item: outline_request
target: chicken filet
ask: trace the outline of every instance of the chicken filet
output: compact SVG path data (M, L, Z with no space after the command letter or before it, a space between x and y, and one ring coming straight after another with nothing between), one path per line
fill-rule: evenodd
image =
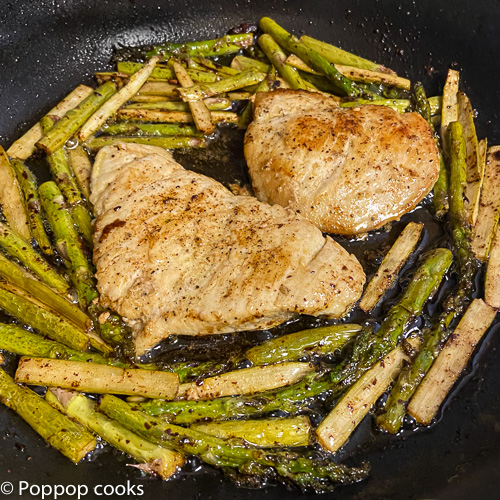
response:
M416 206L431 190L439 174L439 155L432 132L426 121L416 113L399 113L386 106L367 105L342 109L335 100L318 93L290 90L279 90L274 92L258 93L254 103L254 119L248 128L245 138L245 154L255 194L259 200L293 209L325 232L348 235L355 235L379 228L392 220L396 220Z
M91 198L97 218L94 236L94 258L97 282L103 305L117 311L134 330L136 352L139 356L170 334L203 335L272 327L300 313L336 317L344 315L360 297L365 279L363 271L357 259L299 215L278 205L272 206L248 196L236 196L215 180L187 170L173 160L171 154L161 148L123 143L102 148L96 158L91 181Z

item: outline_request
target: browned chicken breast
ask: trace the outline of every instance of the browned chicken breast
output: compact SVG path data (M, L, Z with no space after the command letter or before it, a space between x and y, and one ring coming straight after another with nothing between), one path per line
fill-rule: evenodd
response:
M439 171L438 151L429 126L418 113L401 114L385 106L368 105L351 108L340 108L336 101L321 94L291 90L280 90L273 92L257 94L254 105L254 120L248 128L245 138L245 154L254 190L259 200L288 207L298 212L325 232L348 235L357 235L380 227L414 208L429 192L437 179Z
M267 328L280 323L299 313L337 317L344 315L361 295L365 277L358 260L330 238L325 238L315 226L290 210L260 202L249 196L236 196L215 180L184 169L163 149L150 146L121 144L103 148L97 155L91 182L91 198L97 218L94 237L94 260L97 270L96 275L102 303L121 314L134 329L137 355L143 353L170 334L201 335Z

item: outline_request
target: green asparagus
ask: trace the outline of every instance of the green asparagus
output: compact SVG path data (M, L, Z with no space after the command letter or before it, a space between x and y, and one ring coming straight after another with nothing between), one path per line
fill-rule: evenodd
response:
M79 425L52 407L42 398L27 388L16 384L8 374L0 367L0 401L20 415L45 441L66 456L73 462L78 463L90 452L96 448L97 443L93 435L86 431Z
M368 471L366 466L350 469L345 466L336 464L327 458L311 458L304 454L289 452L272 452L251 447L247 444L236 440L226 441L192 429L187 429L144 414L133 410L123 401L113 396L105 395L99 403L99 410L138 435L159 445L168 447L182 453L198 455L204 462L223 469L234 468L241 474L259 474L269 478L282 477L295 484L303 490L328 491L337 483L346 484L356 482L366 477Z
M152 136L187 136L202 137L203 135L194 126L177 124L152 124L130 123L117 123L115 124L105 126L102 130L104 135L129 135Z

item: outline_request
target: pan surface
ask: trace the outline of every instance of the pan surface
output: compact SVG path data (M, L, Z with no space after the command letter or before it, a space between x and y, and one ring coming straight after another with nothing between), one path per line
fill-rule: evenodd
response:
M496 0L395 1L391 0L317 0L261 1L251 0L207 2L184 0L146 1L138 0L36 1L22 0L12 1L0 0L0 144L6 147L79 83L92 83L92 72L109 68L113 49L122 46L148 44L168 39L178 41L216 37L244 21L255 23L266 14L296 34L306 33L382 63L414 81L422 80L430 96L441 90L448 66L461 70L462 85L478 112L477 129L479 138L487 136L490 145L500 143L500 33L500 3ZM357 485L337 488L328 498L370 499L375 498L436 498L443 499L498 498L500 457L500 365L498 329L496 324L478 350L468 372L455 389L438 422L429 429L393 437L372 434L367 418L346 451L348 463L355 464L367 459L372 465L371 478ZM196 473L199 463L192 462L178 480L166 482L143 477L138 470L125 466L126 459L106 448L93 462L74 466L55 450L47 446L28 426L9 410L0 407L0 493L6 480L15 486L10 498L18 498L20 480L32 485L85 485L89 491L80 498L124 498L210 499L314 498L279 487L270 487L261 491L238 489L215 471L205 469ZM41 498L41 492L35 488L22 496ZM78 498L70 489L66 498ZM108 488L94 490L99 484Z

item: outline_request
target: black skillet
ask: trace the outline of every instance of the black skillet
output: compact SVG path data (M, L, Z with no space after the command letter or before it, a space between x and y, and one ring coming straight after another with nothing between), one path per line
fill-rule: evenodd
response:
M6 147L79 83L92 83L92 72L108 67L114 48L124 45L149 44L167 39L178 41L219 36L242 21L256 22L266 14L297 34L304 32L385 64L413 80L423 80L431 96L440 90L448 67L461 69L462 85L478 111L477 126L479 137L487 136L490 144L500 143L499 105L500 101L500 2L496 0L351 1L347 0L213 1L167 0L163 1L119 0L56 1L52 0L0 0L0 144ZM358 485L339 488L327 498L392 498L487 499L500 497L500 398L498 388L500 373L499 339L494 337L498 325L491 330L435 425L421 432L407 432L397 438L373 434L367 419L347 449L348 461L355 464L366 458L372 465L371 478ZM138 498L199 499L314 498L280 487L270 487L262 491L238 489L215 471L205 469L196 473L198 463L192 463L178 480L167 482L146 478L134 469L126 467L124 458L107 448L92 462L74 466L47 445L16 415L2 407L0 411L0 483L11 481L15 489L10 498L19 498L19 481L26 481L33 485L86 485L89 491L83 498L99 498L92 490L97 485L122 485L136 487L125 496ZM124 498L120 487L113 498ZM217 175L217 167L207 165Z

